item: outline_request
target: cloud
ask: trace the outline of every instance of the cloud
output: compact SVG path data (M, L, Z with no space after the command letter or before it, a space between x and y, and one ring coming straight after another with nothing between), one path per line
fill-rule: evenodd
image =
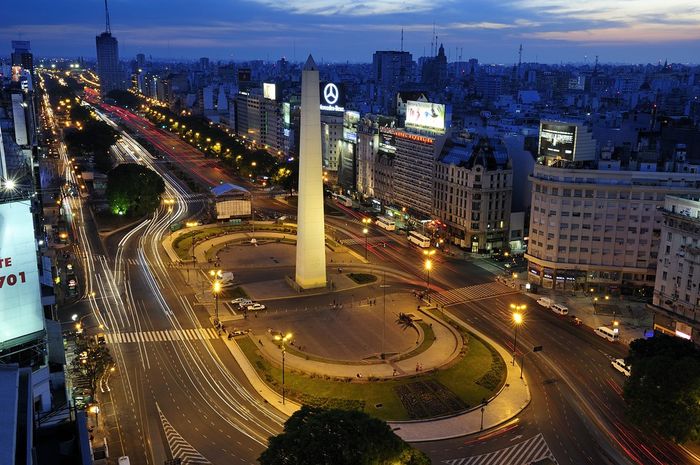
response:
M696 25L672 25L661 23L656 24L645 23L626 25L622 27L595 28L565 31L546 31L523 34L524 37L551 40L557 40L573 42L596 43L664 43L700 40L700 28Z
M590 0L582 1L560 0L512 0L511 5L542 18L550 18L554 17L595 22L633 23L650 22L679 22L692 23L700 25L700 3L696 0Z
M419 13L433 10L439 7L439 3L449 3L444 0L440 1L432 0L361 0L354 2L347 0L288 0L284 1L276 0L249 0L255 3L278 10L294 14L305 15L332 16L336 15L351 16L360 16L383 15L406 13Z

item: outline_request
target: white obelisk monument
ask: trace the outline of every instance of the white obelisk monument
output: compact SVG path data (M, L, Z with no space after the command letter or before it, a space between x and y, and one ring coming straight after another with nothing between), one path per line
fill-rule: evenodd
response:
M319 70L310 54L305 64L302 73L301 113L298 204L296 270L295 282L303 289L326 287L326 265L325 246L324 205L322 175Z

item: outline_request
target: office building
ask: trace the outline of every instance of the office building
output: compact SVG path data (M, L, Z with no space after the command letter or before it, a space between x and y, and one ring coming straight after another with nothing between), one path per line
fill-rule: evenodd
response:
M113 90L125 89L124 77L119 63L118 42L116 38L111 33L111 27L109 13L107 4L105 1L106 28L105 31L96 37L97 65L97 74L99 78L100 86L100 93L103 97Z
M411 80L413 64L412 56L409 52L401 51L377 51L373 54L372 71L372 78L375 84L376 91L375 100L379 105L383 113L388 114L394 114L396 103L396 95L401 85Z
M696 192L695 196L684 198L673 196L667 196L660 211L662 216L661 237L653 294L654 330L691 340L700 346L700 200Z

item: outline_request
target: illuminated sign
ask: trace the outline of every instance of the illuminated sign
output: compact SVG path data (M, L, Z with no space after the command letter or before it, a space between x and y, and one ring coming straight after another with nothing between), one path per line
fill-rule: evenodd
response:
M41 303L41 298L33 221L29 204L25 202L0 203L0 346L11 340L42 331L44 327L43 309Z
M276 100L276 85L273 83L263 83L263 94L264 98L272 100Z
M379 135L379 140L378 149L383 152L394 153L396 152L396 138L393 132L380 128Z
M283 123L285 128L289 128L290 126L291 116L291 112L290 103L286 102L283 102L282 105L283 119Z
M541 122L540 128L539 147L539 156L558 158L569 160L574 160L574 152L576 132L576 126L562 123Z
M676 336L684 339L691 340L692 328L691 326L681 322L676 322L675 333Z
M408 101L406 105L406 117L405 126L408 128L423 129L441 133L445 133L445 106L441 104L437 104L429 102Z
M344 112L345 96L341 85L330 83L320 83L320 108L322 111L339 112Z

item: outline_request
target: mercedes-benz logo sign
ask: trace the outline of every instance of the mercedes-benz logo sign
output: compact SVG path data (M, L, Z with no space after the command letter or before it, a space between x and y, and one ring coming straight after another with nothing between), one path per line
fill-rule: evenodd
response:
M332 83L328 83L324 88L323 93L324 99L328 105L335 105L339 98L339 90L336 85Z

